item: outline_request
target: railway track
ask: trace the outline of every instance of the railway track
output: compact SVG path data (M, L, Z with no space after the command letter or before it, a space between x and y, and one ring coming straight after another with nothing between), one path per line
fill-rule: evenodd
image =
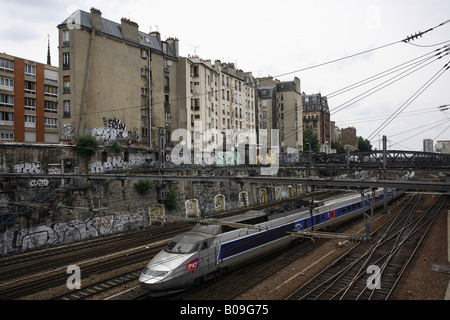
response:
M74 264L82 266L82 283L86 283L83 279L88 278L136 263L142 263L142 267L116 276L112 278L103 280L79 290L59 295L52 299L91 299L103 291L109 290L115 286L119 286L136 280L142 268L151 258L155 254L162 249L163 245L151 250L147 249L142 252L135 249L164 239L168 240L177 234L191 228L191 225L184 223L172 223L168 225L152 227L148 229L86 241L79 243L61 246L1 258L0 263L0 299L4 300L11 299L18 299L65 284L69 275L66 272L67 266ZM318 192L315 196L316 201L331 197L343 192L338 190ZM288 206L298 200L292 199L281 203L273 203L261 205L252 209L262 209L277 206ZM249 209L243 209L223 214L225 216L241 213ZM122 253L128 250L131 251L124 257ZM302 199L309 199L307 195ZM28 271L24 277L24 270Z
M243 293L272 276L301 257L307 255L328 241L327 239L315 239L313 243L308 239L299 239L296 244L288 247L282 250L255 261L248 265L223 276L221 278L209 281L199 286L182 293L171 296L170 299L175 300L231 300L236 298ZM339 232L358 224L359 220L353 220L341 225L334 227L332 231ZM143 296L138 299L147 299L149 296Z
M147 229L109 236L73 244L65 245L0 258L0 299L17 299L31 295L56 286L64 285L69 275L66 272L67 266L75 264L81 266L83 279L91 277L95 274L107 273L115 269L122 268L134 263L141 263L145 265L155 253L162 249L163 245L151 250L146 249L141 253L136 252L128 253L126 257L121 257L123 252L144 246L164 239L168 240L177 234L191 228L191 224L183 223L171 223L167 225L151 227ZM114 283L119 283L119 277L125 282L129 275L125 274L96 284L105 290ZM97 285L92 285L88 294L81 294L79 298L89 298L95 295L92 288ZM279 203L259 205L257 209L269 208L281 204ZM226 213L220 216L226 216L240 213L249 209L243 209ZM74 299L77 295L70 296L72 292L58 297L62 299ZM325 197L329 192L319 193L319 197ZM293 199L282 203L291 203L297 200ZM132 274L136 277L137 269ZM334 189L332 194L337 193Z
M289 296L286 300L327 300L331 299L342 300L353 300L357 299L364 300L383 300L388 299L409 263L436 217L448 201L448 195L440 195L429 207L421 201L421 194L414 194L410 199L406 206L388 223L372 234L369 242L360 243Z
M82 267L82 277L87 278L135 263L148 260L154 254L160 250L170 238L188 228L188 225L174 224L147 230L137 235L128 235L123 239L119 237L114 239L108 239L106 243L102 242L80 244L73 248L51 253L39 251L25 258L20 257L18 263L14 264L15 259L9 259L3 266L17 278L11 278L0 283L0 300L21 298L51 288L65 284L69 276L66 272L67 266L74 264ZM146 245L150 242L154 243L162 240L162 244L153 249L146 249ZM24 269L28 273L24 277Z
M218 280L209 282L183 293L170 297L170 300L232 300L242 293L268 278L278 271L299 258L299 256L307 254L326 241L322 239L312 244L306 240L294 247L291 247L275 254L270 255L240 269L231 272Z

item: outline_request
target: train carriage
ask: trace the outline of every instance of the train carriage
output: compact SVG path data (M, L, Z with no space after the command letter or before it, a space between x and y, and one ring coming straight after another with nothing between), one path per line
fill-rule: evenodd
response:
M289 232L296 230L318 230L341 223L360 215L371 206L367 199L362 200L361 195L356 193L318 203L311 211L308 206L280 213L273 213L251 210L244 214L221 220L221 224L206 225L198 224L191 230L175 237L167 246L150 261L141 274L139 280L142 287L150 291L153 296L165 295L186 289L193 285L243 265L257 258L289 245L295 239ZM382 190L375 192L375 207L382 205L384 196ZM389 201L400 193L395 190L389 190L387 195Z

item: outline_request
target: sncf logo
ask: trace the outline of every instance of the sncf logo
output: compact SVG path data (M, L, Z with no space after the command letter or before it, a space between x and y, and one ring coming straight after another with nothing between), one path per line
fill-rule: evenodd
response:
M198 266L198 258L195 259L189 262L186 266L188 271L191 271L197 268Z

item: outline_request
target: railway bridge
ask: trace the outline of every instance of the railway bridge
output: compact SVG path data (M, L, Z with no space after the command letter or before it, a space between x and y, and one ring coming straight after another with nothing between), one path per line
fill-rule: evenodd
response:
M376 150L374 151L342 153L335 154L315 155L311 157L312 161L315 165L322 166L338 167L344 165L348 167L377 168L388 167L392 169L401 168L409 168L414 170L423 169L450 170L450 154L445 154L424 152L393 150L384 151L382 150Z

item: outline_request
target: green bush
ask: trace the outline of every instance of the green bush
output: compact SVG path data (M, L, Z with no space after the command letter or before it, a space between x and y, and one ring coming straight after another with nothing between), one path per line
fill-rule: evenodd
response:
M114 140L112 144L112 147L116 153L121 153L123 150L122 146L120 144L117 140Z
M79 136L76 140L76 149L79 155L85 158L89 158L93 156L96 152L98 147L97 141L94 136L88 135L82 135L84 136Z
M168 210L175 210L177 207L177 195L175 189L171 189L166 197L164 204Z
M151 188L151 182L146 180L139 180L139 182L134 184L134 186L137 191L138 192L143 195L147 193Z

